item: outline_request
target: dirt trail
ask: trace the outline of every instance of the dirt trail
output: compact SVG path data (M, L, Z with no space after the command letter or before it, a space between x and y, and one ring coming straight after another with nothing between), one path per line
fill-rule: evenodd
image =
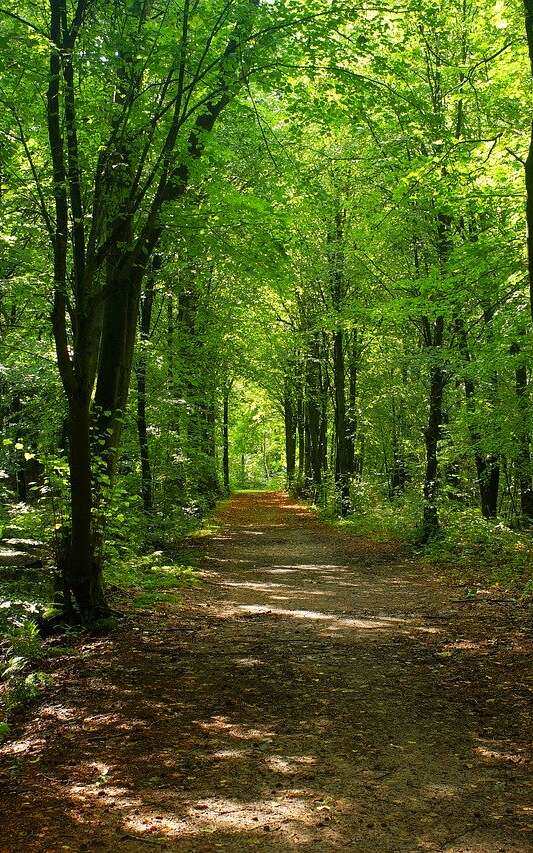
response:
M278 494L238 495L219 512L220 531L194 545L202 555L206 581L202 589L186 592L186 607L132 620L119 635L91 642L80 655L56 662L58 687L18 735L0 751L3 764L0 828L1 851L196 851L377 851L440 851L482 853L530 850L526 752L531 709L525 684L528 662L522 612L494 600L464 604L460 592L438 581L395 546L368 542L319 523L312 513Z

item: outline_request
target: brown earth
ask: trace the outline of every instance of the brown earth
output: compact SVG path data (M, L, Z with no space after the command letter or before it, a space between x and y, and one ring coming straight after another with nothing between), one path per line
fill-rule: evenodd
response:
M527 834L531 821L526 755L531 717L524 610L490 594L472 602L398 546L364 540L319 522L312 512L277 494L243 494L232 499L218 514L219 532L193 545L201 553L205 584L184 594L185 605L132 616L114 636L83 643L82 653L54 661L55 684L46 701L1 749L0 851L28 851L241 851L436 851L487 853L531 850Z

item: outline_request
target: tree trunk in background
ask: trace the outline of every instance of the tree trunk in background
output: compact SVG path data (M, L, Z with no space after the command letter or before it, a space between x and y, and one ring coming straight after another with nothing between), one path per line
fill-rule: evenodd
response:
M346 458L346 470L351 478L356 472L356 454L355 454L357 431L357 422L356 401L358 370L358 362L359 356L357 338L357 330L353 329L349 342L348 383L348 405L346 411L346 444L345 448Z
M426 345L431 353L432 362L430 366L429 399L429 413L427 426L425 432L426 464L424 479L423 493L424 501L421 537L421 543L427 543L438 533L439 523L437 503L438 491L438 444L441 437L443 414L443 397L445 380L443 368L441 364L441 350L443 341L444 323L443 317L437 317L431 330L429 321L425 321L426 331Z
M214 501L215 495L219 493L220 489L217 470L217 457L216 450L217 446L216 437L216 391L212 387L206 413L206 446L209 463L209 479Z
M311 492L312 473L311 454L311 448L310 429L308 415L308 410L307 399L305 405L304 430L304 478L303 487L306 494Z
M488 519L497 517L500 471L499 463L495 456L482 453L480 448L481 436L478 430L469 423L469 433L474 455L480 499L480 508L483 516ZM467 367L471 362L470 353L466 333L462 319L458 317L455 321L455 326L458 337L460 349ZM466 373L463 383L467 409L470 415L475 412L475 381Z
M438 495L438 445L442 435L443 411L443 399L445 383L445 371L443 362L444 316L437 316L431 323L428 317L422 320L425 345L430 354L429 411L428 422L425 433L426 465L423 492L424 502L421 537L423 544L428 542L439 532L439 522L437 501ZM451 220L448 214L440 212L436 216L436 245L441 275L445 274L451 249ZM418 268L418 261L415 257L415 264Z
M298 446L298 489L302 488L305 477L305 414L302 385L299 381L297 387L296 410L297 440Z
M361 481L365 467L366 457L365 453L366 449L366 438L364 433L360 432L359 435L359 451L356 455L355 466L355 473L358 480Z
M528 427L529 401L526 364L519 364L515 368L515 385L521 419L520 418L519 448L516 460L517 475L520 495L520 509L523 520L533 520L533 481L531 469L530 444L530 435ZM513 343L510 350L512 355L519 356L522 350L518 343Z
M529 280L530 308L531 315L533 320L533 120L531 124L529 148L525 166L526 210L527 238L528 273ZM525 25L529 56L531 74L533 79L533 0L524 0L525 20Z
M297 415L294 404L290 383L286 379L284 394L284 414L285 436L285 446L287 481L287 488L290 493L294 486L296 459L296 437Z
M195 454L195 469L197 490L207 498L210 505L214 505L217 496L220 492L217 470L216 457L216 421L215 392L213 388L205 389L203 393L189 385L189 394L188 399L191 403L192 412L188 423L189 447Z
M223 391L223 424L222 433L223 455L223 484L225 493L229 495L230 489L229 451L229 399L230 387L226 384Z
M344 239L344 227L347 213L336 198L334 221L327 235L329 274L332 307L336 316L336 326L333 337L333 374L335 422L335 487L338 506L341 516L346 516L350 507L350 478L351 468L348 456L348 426L346 414L346 391L345 346L342 313L346 297Z
M446 436L447 450L447 459L443 467L443 474L442 479L446 486L446 495L449 500L458 503L463 502L463 486L461 476L461 468L456 455L453 454L454 447L454 443L449 430L449 414L447 409L443 409L442 418L442 437ZM456 383L457 388L460 383Z
M396 399L393 394L392 401L392 460L391 483L391 499L398 498L404 493L406 484L407 474L404 456L401 444L401 438L403 431L403 401L396 405Z
M210 503L214 502L219 492L216 458L215 400L216 396L214 376L210 366L211 360L206 348L199 317L199 288L192 269L188 269L180 293L178 316L178 353L177 366L181 373L181 392L187 404L187 412L181 423L182 452L190 459L190 467L197 489L207 497Z
M314 339L306 364L305 373L306 382L305 411L306 488L313 500L318 500L322 478L321 413L321 392L319 372L319 352L317 340Z
M166 329L167 349L166 353L167 359L167 386L169 396L173 396L175 389L175 374L174 355L175 343L174 338L175 334L174 321L174 301L172 295L167 296L167 322Z
M319 434L320 454L320 464L322 472L326 472L329 466L328 459L328 398L326 388L322 388L321 391L320 428Z
M333 372L335 407L335 484L340 506L341 516L346 516L350 507L349 476L349 468L346 443L347 437L347 429L346 412L344 342L342 329L338 329L334 335L333 360Z
M267 483L270 478L270 473L268 465L267 437L266 432L263 435L263 446L262 451L263 459L263 463L265 478Z
M478 454L476 457L476 469L480 492L480 507L483 516L488 519L496 518L498 514L498 504L500 473L500 466L498 458L492 454L485 457Z
M307 399L307 414L306 423L307 433L306 438L308 442L309 452L309 470L307 475L310 481L308 485L311 496L315 501L318 497L321 481L321 461L322 463L320 440L320 408L315 400Z
M154 278L152 274L147 278L144 296L141 301L140 332L140 344L138 360L135 372L137 384L137 427L140 451L141 473L141 495L145 512L151 512L153 508L152 477L150 462L146 412L147 345L150 337L150 331L154 297Z

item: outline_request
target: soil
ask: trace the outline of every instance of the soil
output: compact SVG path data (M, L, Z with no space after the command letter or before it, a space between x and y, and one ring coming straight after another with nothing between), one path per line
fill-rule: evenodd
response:
M29 851L242 851L449 851L455 853L529 852L532 814L527 759L532 706L526 683L530 668L525 609L488 591L472 600L396 543L374 543L320 522L312 512L280 494L255 493L237 495L218 512L219 531L191 543L202 562L204 584L184 594L181 608L164 606L131 616L113 636L85 641L79 653L54 660L55 686L1 750L0 851Z

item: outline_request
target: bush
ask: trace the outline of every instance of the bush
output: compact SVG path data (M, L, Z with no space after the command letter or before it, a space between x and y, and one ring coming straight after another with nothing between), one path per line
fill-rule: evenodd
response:
M481 584L499 584L524 595L531 594L533 586L533 540L526 531L514 531L501 522L483 519L478 509L466 509L459 511L446 504L441 511L442 535L434 542L425 547L424 555L433 561L446 567L459 577Z
M9 631L4 656L5 665L2 672L5 688L1 698L4 720L0 722L0 735L5 737L9 730L8 719L16 711L39 698L42 692L51 682L50 678L45 672L33 670L33 665L45 658L46 654L44 645L40 637L37 624L32 620L27 620L15 626Z

